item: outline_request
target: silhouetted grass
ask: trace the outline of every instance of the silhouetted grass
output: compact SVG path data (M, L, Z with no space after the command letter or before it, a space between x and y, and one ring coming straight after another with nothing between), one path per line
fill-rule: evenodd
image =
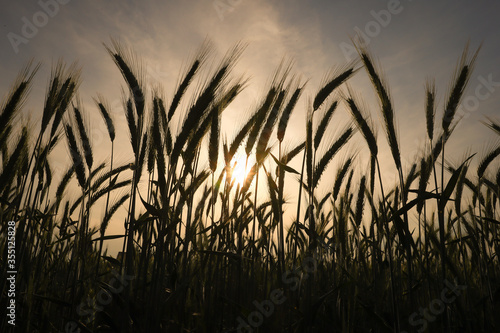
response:
M74 99L79 83L79 70L59 63L52 70L38 132L18 117L38 66L29 65L22 71L2 105L0 193L0 248L6 249L7 221L16 221L17 299L17 332L61 332L74 323L83 332L244 332L242 321L251 324L254 332L381 332L418 331L426 320L429 331L474 332L495 331L500 323L498 302L500 291L498 248L500 172L496 163L500 150L497 146L479 158L469 154L456 165L445 163L445 146L456 126L455 114L470 76L477 52L470 57L465 49L443 110L442 131L435 133L434 125L438 98L433 80L426 83L422 118L426 123L427 148L404 170L401 160L405 153L397 142L396 110L391 101L389 86L367 50L359 47L360 59L379 97L383 126L399 178L397 185L384 184L379 162L380 146L374 125L352 87L345 92L338 91L358 70L352 63L339 67L304 104L305 85L294 75L292 65L279 65L257 106L229 140L220 126L224 113L248 82L231 74L243 49L237 44L211 73L201 78L210 49L205 43L181 76L170 101L157 90L149 91L137 57L117 42L106 48L128 86L123 107L134 163L116 166L113 161L117 126L104 96L97 96L94 109L85 112L82 103ZM94 163L100 152L92 144L87 112L101 114L112 148L105 163ZM450 283L463 285L465 289L430 319L418 311L434 306ZM56 145L68 146L70 164L56 169L50 155ZM368 148L357 153L344 151L353 136L362 135ZM123 242L122 252L115 258L108 255L104 243L114 238ZM6 305L6 255L1 256L2 307ZM289 119L305 117L303 133L289 133ZM271 299L276 290L283 292L283 303L262 309L257 305ZM247 178L240 182L233 174L236 163L246 163ZM340 111L351 117L353 125L339 126L335 118ZM109 234L111 223L125 224L124 234ZM490 118L485 124L498 134L500 125ZM179 130L170 121L177 113L182 113ZM291 162L302 157L302 168L296 171ZM126 210L125 221L115 217L119 209ZM327 184L328 192L319 194L320 181ZM268 311L256 325L257 311ZM0 332L9 329L4 316ZM243 150L245 162L234 158ZM105 211L92 209L101 201ZM293 145L286 140L290 135L297 139ZM366 154L370 165L359 163ZM328 141L329 132L339 133Z

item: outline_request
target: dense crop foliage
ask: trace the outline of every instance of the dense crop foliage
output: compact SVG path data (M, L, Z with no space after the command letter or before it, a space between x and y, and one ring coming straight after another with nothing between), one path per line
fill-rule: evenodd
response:
M426 123L428 146L405 170L389 88L368 50L358 47L360 61L337 68L302 108L305 83L292 74L291 66L283 62L276 70L263 97L232 139L220 135L222 114L248 84L246 79L233 77L233 69L242 52L240 45L229 51L216 68L194 89L190 89L205 69L209 50L204 44L184 73L169 101L157 90L148 91L132 54L117 43L105 47L127 84L122 110L127 122L133 162L122 166L114 163L116 127L106 99L99 95L91 112L102 115L112 145L108 160L97 164L82 103L76 96L80 81L78 68L59 64L53 68L38 129L18 120L39 65L28 64L13 85L0 109L0 246L6 254L8 221L16 221L16 296L18 332L226 332L392 332L406 331L473 332L498 330L500 324L499 229L500 170L495 170L498 146L483 156L468 154L457 166L448 162L445 149L460 119L456 115L477 56L466 49L455 72L442 112L436 112L436 86L428 81L422 116ZM366 71L377 95L382 124L398 179L397 185L383 183L378 151L383 144L376 134L377 129L352 87L342 87L359 71ZM285 136L290 118L307 116L303 133L293 133L303 141L295 146L287 144ZM56 145L66 145L72 166L56 173L50 156ZM108 227L120 209L127 211L124 234L109 234ZM341 106L351 112L352 125L337 129L331 119ZM107 255L104 245L109 239L123 240L123 250L117 258ZM6 255L1 256L2 309L6 307L7 275ZM245 153L245 180L236 177L236 153ZM364 151L355 153L344 149L353 136L363 139ZM318 184L331 181L329 193L319 195ZM489 120L486 125L500 135L500 124ZM369 168L356 162L364 153L369 158ZM181 126L173 126L174 116L181 116ZM104 215L94 209L98 202L104 206ZM329 143L324 139L329 132L337 133ZM4 315L0 332L9 328ZM91 219L100 218L100 225L91 225ZM284 211L294 220L288 225ZM290 166L296 158L301 168ZM286 202L292 193L297 202Z

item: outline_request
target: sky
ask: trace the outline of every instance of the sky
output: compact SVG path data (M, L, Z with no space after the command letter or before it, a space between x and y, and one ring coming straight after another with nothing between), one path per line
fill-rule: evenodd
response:
M204 0L200 1L118 0L94 1L56 0L24 1L2 1L0 15L0 98L4 99L20 70L32 59L42 62L20 122L26 116L38 127L51 68L61 58L69 65L76 61L82 70L79 94L89 118L94 146L99 147L98 160L105 160L109 148L104 125L92 100L99 92L110 102L119 129L117 162L131 161L125 121L121 107L123 79L104 47L113 37L134 50L141 62L149 87L161 86L168 100L172 95L181 74L201 44L208 39L214 47L212 67L237 43L242 42L246 47L234 70L235 76L242 75L249 79L247 88L223 115L223 131L230 138L264 93L270 75L284 58L294 61L293 73L307 81L306 92L293 116L285 140L296 144L304 135L304 119L308 101L319 89L333 68L344 65L356 57L350 39L357 35L365 36L366 44L380 64L392 95L404 164L408 167L425 145L424 86L427 79L435 78L438 96L438 120L442 113L452 77L465 45L469 42L471 53L481 46L474 72L470 80L461 109L462 120L450 142L449 149L457 152L451 160L457 164L467 151L477 152L481 157L496 141L495 135L480 122L489 117L499 120L500 92L500 2L491 0L466 1L382 0L373 1L277 0ZM368 112L379 127L378 134L382 162L390 181L395 181L396 174L383 133L377 101L366 73L361 69L350 82L350 87L363 97ZM350 120L345 110L338 110L327 135L330 139ZM62 149L53 154L54 167L64 171L68 164L68 150ZM366 152L366 145L359 139L353 149ZM325 183L331 184L334 180L325 176Z

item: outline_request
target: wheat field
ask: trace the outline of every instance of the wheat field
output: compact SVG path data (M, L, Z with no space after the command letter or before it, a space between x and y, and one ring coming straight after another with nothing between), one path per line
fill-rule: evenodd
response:
M483 154L465 151L459 163L451 163L445 148L461 120L457 113L479 52L464 49L444 97L444 107L438 107L438 89L432 79L426 82L421 118L426 125L426 145L419 156L406 156L400 146L391 93L381 67L367 48L357 45L359 60L337 67L311 97L303 93L308 82L299 78L290 63L282 62L271 76L265 92L233 137L227 137L220 125L225 111L252 81L234 74L234 66L245 52L240 44L229 50L209 75L202 76L210 56L209 47L203 44L167 100L159 89L150 89L137 64L137 55L117 41L104 47L125 82L122 112L129 128L116 128L106 96L96 95L93 105L84 105L77 95L81 79L80 69L60 62L53 67L46 91L42 119L36 126L18 120L40 64L27 63L1 104L0 247L7 254L9 221L15 221L16 295L16 327L9 325L9 316L3 316L0 331L37 332L492 332L500 330L499 222L500 170L497 163L500 145ZM111 148L104 163L97 164L87 121L89 112L102 115ZM377 116L368 114L362 97L348 81L360 71L366 71L378 100ZM120 165L115 160L115 136L119 130L128 132L133 162ZM388 145L397 184L385 183L378 150ZM55 174L51 154L57 145L65 147L72 165L61 174ZM306 116L299 144L290 144L285 138L290 118ZM2 307L7 308L9 283L8 255L2 255ZM351 115L348 125L339 128L331 119L341 106ZM109 255L106 246L108 240L121 241L122 249L117 257ZM487 118L484 129L500 135L500 122ZM125 223L124 234L109 233L110 223ZM348 149L353 136L362 140L362 149L355 152ZM318 191L318 185L328 183L328 192ZM401 159L414 158L408 169ZM114 214L126 210L125 221ZM358 162L362 157L369 161L368 168ZM328 133L336 133L332 140L327 140ZM95 206L105 206L103 215ZM172 118L181 118L180 127Z

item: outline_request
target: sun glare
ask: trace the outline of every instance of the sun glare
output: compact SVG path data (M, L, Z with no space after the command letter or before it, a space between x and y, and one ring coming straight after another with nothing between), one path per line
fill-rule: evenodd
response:
M246 162L246 155L244 154L236 154L233 158L233 163L232 164L233 168L232 173L232 178L235 182L235 186L239 184L241 188L243 184L249 171L253 164L253 160L251 155L248 161L248 165ZM246 169L245 171L245 167L246 165Z

